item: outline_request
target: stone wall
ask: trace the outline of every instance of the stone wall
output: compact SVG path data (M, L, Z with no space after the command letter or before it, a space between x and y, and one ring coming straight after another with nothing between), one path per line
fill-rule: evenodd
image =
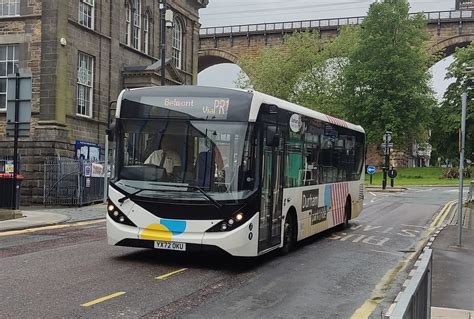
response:
M42 43L42 30L43 26L42 19L42 0L31 0L29 1L21 1L20 10L21 17L5 17L0 20L0 45L13 44L17 45L19 60L19 68L30 70L32 77L32 117L30 129L31 138L21 138L19 144L19 154L21 157L21 173L25 175L26 179L23 184L22 189L22 195L30 197L35 196L39 196L40 194L33 195L35 188L37 191L42 184L41 164L43 159L43 153L36 151L40 144L34 137L37 133L38 122L40 117L41 85L41 60L43 48ZM0 114L0 157L13 155L13 139L6 136L6 115L4 112ZM44 143L43 147L51 148L51 143Z
M43 164L48 158L59 157L72 158L74 154L74 141L80 140L104 145L107 114L109 102L115 100L123 87L122 73L125 66L136 65L149 65L160 59L160 21L158 0L142 0L143 13L149 12L152 19L150 27L150 51L148 55L125 45L125 1L104 0L95 2L95 26L93 30L86 28L78 23L79 11L79 1L37 0L21 1L20 17L2 18L0 22L0 44L18 44L20 53L20 67L29 68L32 73L32 113L31 136L27 138L21 138L19 144L19 153L21 157L21 172L25 177L22 189L22 204L41 203L43 195ZM185 84L195 83L197 75L197 52L199 36L198 10L199 6L196 0L168 0L169 4L183 23L185 29L183 70L178 70ZM77 115L77 74L78 52L83 52L94 57L93 109L91 119ZM0 155L12 155L13 141L5 137L5 113L0 113ZM171 46L172 30L167 30L168 42L167 56L171 58Z

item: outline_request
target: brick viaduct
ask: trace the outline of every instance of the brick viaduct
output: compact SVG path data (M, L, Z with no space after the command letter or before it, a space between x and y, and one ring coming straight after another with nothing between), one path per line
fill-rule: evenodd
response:
M255 56L259 50L266 46L280 46L284 35L300 30L311 29L318 29L322 39L330 39L337 36L339 28L345 25L357 25L361 23L364 17L351 17L349 18L342 18L271 23L202 28L200 32L199 66L199 72L211 66L222 63L230 63L239 64L239 58L244 55ZM427 28L431 36L429 46L432 53L440 52L442 58L453 54L456 47L464 47L470 44L474 39L474 11L439 11L424 13L428 21Z

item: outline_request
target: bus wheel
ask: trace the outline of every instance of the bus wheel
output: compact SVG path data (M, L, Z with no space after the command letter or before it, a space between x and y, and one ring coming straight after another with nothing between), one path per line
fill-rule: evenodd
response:
M281 251L282 255L286 255L287 254L293 249L296 242L296 224L294 218L292 214L288 214L285 220L284 229L283 248L282 246Z
M349 225L349 221L351 217L351 201L349 197L348 197L346 201L344 215L344 221L342 225L342 228L345 229L349 228L350 224Z

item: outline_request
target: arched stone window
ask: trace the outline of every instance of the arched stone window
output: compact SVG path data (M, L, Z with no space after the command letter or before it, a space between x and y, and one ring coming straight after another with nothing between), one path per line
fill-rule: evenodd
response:
M144 14L143 19L143 52L147 54L150 54L150 40L151 20L151 13L148 9Z
M130 46L131 44L131 26L132 12L132 8L131 3L127 0L125 3L125 11L126 17L125 22L126 20L125 37L125 43Z
M179 18L175 18L174 20L174 24L172 42L172 58L173 62L177 69L183 69L183 24Z
M135 49L140 50L141 48L141 8L142 8L141 4L141 0L132 0L132 23L131 42L131 46Z

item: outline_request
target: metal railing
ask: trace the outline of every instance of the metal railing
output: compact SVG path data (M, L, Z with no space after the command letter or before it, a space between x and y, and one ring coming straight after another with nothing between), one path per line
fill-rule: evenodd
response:
M360 25L366 16L356 16L354 17L332 18L309 20L305 20L282 22L263 23L206 27L200 29L200 36L203 37L227 36L237 34L290 32L296 30L314 29L335 28L350 25ZM434 11L430 12L422 12L429 23L452 22L462 21L464 19L474 19L473 11ZM412 17L420 13L411 13Z
M103 162L92 162L81 160L63 159L47 161L44 165L44 188L43 201L44 205L82 206L83 205L101 201L103 200L104 193L103 170Z
M398 300L390 315L386 316L386 318L395 319L431 319L431 302L432 280L432 249L426 249L420 257L416 271Z

